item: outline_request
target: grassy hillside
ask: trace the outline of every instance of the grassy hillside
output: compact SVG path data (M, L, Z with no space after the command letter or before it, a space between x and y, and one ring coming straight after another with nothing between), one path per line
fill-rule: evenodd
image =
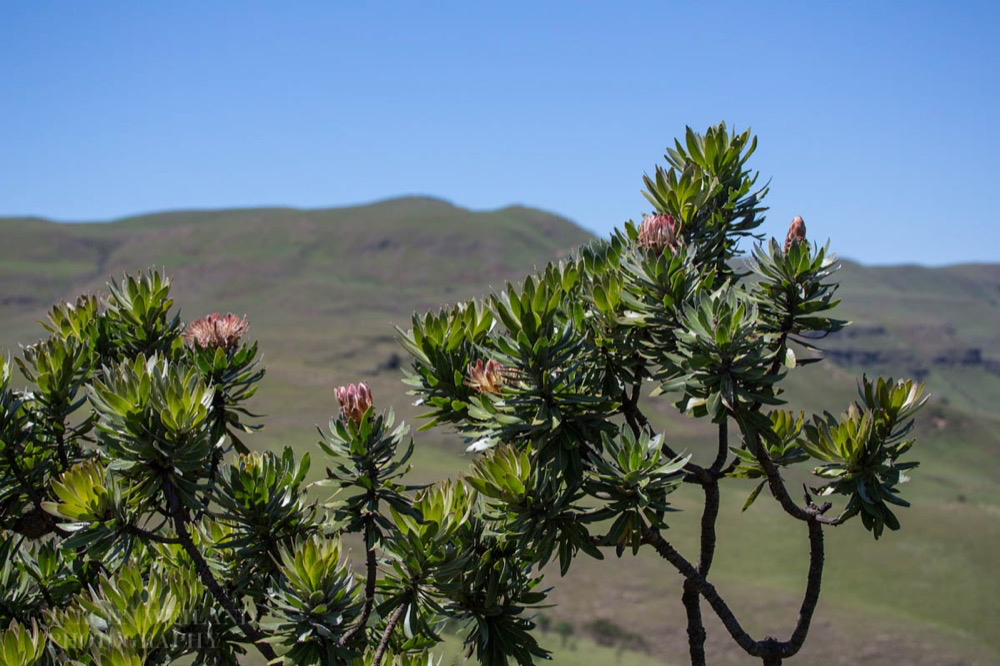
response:
M406 328L411 313L476 296L570 251L591 236L559 217L522 207L477 214L433 199L405 198L354 208L308 211L289 209L174 212L85 225L59 224L37 219L0 219L0 348L12 351L39 336L38 320L53 301L101 289L108 277L156 264L174 277L174 296L185 321L215 310L247 314L269 370L255 407L266 414L267 429L250 440L260 449L290 445L300 451L314 450L316 423L324 424L337 409L331 388L349 382L369 380L379 405L392 404L410 424L415 416L400 382L401 353L394 340L393 323ZM994 407L1000 389L1000 266L868 268L845 262L841 275L842 314L856 325L824 343L833 362L796 370L790 379L796 408L842 410L853 397L855 377L862 373L921 375L936 398L922 417L914 457L924 462L907 492L915 507L900 513L904 529L875 544L861 526L850 524L831 533L823 596L806 650L795 664L991 664L1000 661L1000 639L994 630L1000 585L994 569L1000 538L1000 487L991 469L1000 454L1000 421ZM754 631L786 635L794 620L805 576L806 540L800 529L763 498L745 515L738 510L749 487L724 494L718 557L712 579ZM564 582L552 573L554 607L547 615L575 627L575 642L593 620L609 620L633 632L648 632L654 660L635 654L636 663L683 663L684 627L679 577L654 557L641 556L623 563L580 560ZM444 431L417 434L416 475L429 481L465 467L461 443ZM649 403L658 425L677 445L700 455L700 441L712 441L695 421L671 419L666 403ZM670 535L685 553L693 551L695 511L678 513ZM718 625L709 649L713 665L744 663ZM681 508L696 509L695 497L677 495ZM569 647L556 663L579 663ZM592 644L581 640L579 650L592 656Z
M931 270L913 266L871 268L847 263L842 271L842 315L857 322L828 342L832 360L849 369L923 377L934 386L938 396L961 408L986 414L995 414L1000 394L1000 265L964 265Z

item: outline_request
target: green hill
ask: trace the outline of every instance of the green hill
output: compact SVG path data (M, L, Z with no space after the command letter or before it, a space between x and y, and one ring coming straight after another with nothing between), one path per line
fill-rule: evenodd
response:
M938 396L961 408L986 414L996 414L995 406L1000 398L1000 265L965 265L934 269L911 266L869 268L847 263L842 272L843 315L856 321L856 325L845 330L827 345L833 362L853 370L864 368L871 372L895 372L924 378L933 385Z
M301 451L313 449L316 423L324 424L336 410L333 386L368 380L380 405L392 404L410 424L416 415L399 380L402 355L394 340L393 323L406 328L410 314L479 295L571 251L592 236L558 216L522 207L474 213L431 198L402 198L359 207L322 210L270 209L172 212L90 224L62 224L34 218L0 218L0 349L12 350L39 337L37 322L54 301L101 290L108 277L154 265L164 267L174 280L173 294L185 321L215 310L247 314L269 370L255 407L266 414L267 429L250 440L260 448L290 445ZM794 407L841 411L854 396L855 378L862 373L921 376L936 399L922 415L914 458L924 461L907 491L915 506L900 515L904 529L875 544L859 526L847 525L831 535L824 591L813 632L797 664L988 664L1000 661L1000 638L994 630L1000 581L994 571L1000 541L1000 485L991 470L1000 452L1000 421L995 410L1000 388L1000 265L931 269L908 266L871 268L845 262L841 272L843 312L855 325L823 343L832 361L793 372ZM805 574L806 538L771 503L761 500L745 515L738 510L749 487L725 495L714 581L756 633L786 634L793 623ZM571 622L579 636L593 620L608 619L633 632L647 632L658 662L684 663L677 650L685 641L679 577L654 557L640 556L622 567L582 559L564 582L553 571L553 620ZM429 481L465 467L461 442L437 431L417 434L416 475ZM697 454L703 433L698 422L669 418L666 404L649 404L666 436ZM718 625L710 646L711 664L743 663ZM691 553L696 514L679 513L672 535L681 549ZM569 650L557 663L575 663Z

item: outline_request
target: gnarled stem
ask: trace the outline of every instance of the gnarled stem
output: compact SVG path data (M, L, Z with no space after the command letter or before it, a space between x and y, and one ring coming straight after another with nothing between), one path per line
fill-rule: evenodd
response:
M706 578L712 565L716 544L716 532L715 527L720 505L720 493L717 479L702 486L705 493L705 505L702 516L701 524L700 553L696 572L702 577ZM700 598L697 588L690 578L686 578L683 587L682 602L685 608L687 617L687 630L692 666L704 666L706 659L704 645L707 637L701 613Z
M717 540L715 527L720 505L719 479L724 476L723 467L726 461L728 450L728 419L719 424L718 451L715 460L707 472L711 479L701 485L705 494L705 504L701 519L700 546L697 570L702 577L707 577L712 565ZM686 612L689 649L692 666L705 666L706 658L704 646L707 637L701 612L699 593L691 579L685 579L683 587L682 601Z
M758 642L747 633L716 589L700 572L668 543L657 530L647 526L643 527L642 535L644 542L652 546L658 554L672 564L687 580L694 589L707 601L735 641L751 656L765 659L764 663L781 664L780 660L794 655L800 650L808 632L819 597L824 559L824 548L822 526L818 521L811 519L808 523L810 546L810 564L807 580L807 585L796 626L789 641L780 641L770 638Z
M805 508L797 505L790 495L784 483L776 466L765 450L756 434L749 430L746 440L748 447L759 463L764 471L769 489L774 497L788 514L799 520L807 522L816 522L827 525L836 526L842 523L841 519L828 517L823 514L830 508L830 504L816 505L809 502Z

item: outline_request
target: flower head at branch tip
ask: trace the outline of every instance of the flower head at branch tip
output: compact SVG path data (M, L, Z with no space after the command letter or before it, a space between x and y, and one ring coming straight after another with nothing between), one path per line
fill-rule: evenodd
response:
M368 384L360 381L357 385L351 384L335 389L335 394L341 409L341 414L344 419L359 423L367 411L373 404L372 394Z
M213 313L189 323L184 332L184 338L190 346L201 348L222 348L229 349L235 347L248 329L246 315L242 319L231 313L224 315Z
M801 243L806 240L806 228L802 216L795 216L790 225L786 238L784 248L786 253L793 245Z
M467 368L467 376L464 384L480 393L499 394L508 374L508 369L496 360L489 360L484 363L481 359L474 363L470 363Z
M639 228L638 244L647 250L660 254L667 248L675 251L678 246L680 226L671 215L666 214L645 217Z

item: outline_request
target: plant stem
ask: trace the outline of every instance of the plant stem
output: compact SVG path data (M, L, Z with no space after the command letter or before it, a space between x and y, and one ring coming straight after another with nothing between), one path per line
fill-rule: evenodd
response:
M371 533L375 526L373 516L365 516L365 532L366 566L365 601L359 618L355 626L343 635L339 642L340 647L348 645L349 641L366 626L374 604L377 572L377 562L373 540ZM374 494L370 489L369 494Z
M807 576L807 587L800 610L799 618L788 644L794 651L784 656L790 656L799 650L804 642L810 627L811 620L818 602L821 586L825 558L824 551L824 537L821 525L816 521L808 522L810 545L810 564Z
M717 456L710 467L709 472L714 476L721 475L729 452L728 445L728 416L719 425Z
M251 625L246 614L240 611L223 589L212 573L206 561L191 539L188 529L188 517L177 498L176 491L168 482L164 487L164 493L171 511L178 540L185 551L193 561L195 569L203 583L217 601L241 630L248 640L252 641L260 653L269 661L274 660L277 656L270 644L261 640L264 636Z
M638 438L642 429L646 429L653 435L648 419L638 406L640 396L642 376L645 371L645 366L640 357L637 361L635 373L635 380L630 394L627 389L623 389L621 399L621 410L634 436ZM706 469L690 461L684 467L686 474L683 481L690 483L703 484L710 480L710 475ZM665 442L661 444L661 449L664 455L671 459L677 458L678 454Z
M702 486L705 493L705 504L701 521L700 551L697 571L703 577L707 577L713 561L716 544L716 534L715 527L720 505L720 494L717 479ZM685 579L683 587L682 601L687 615L687 632L692 666L704 666L706 662L704 646L707 637L702 618L699 593L691 579Z
M64 439L66 427L65 422L65 416L61 419L55 420L54 425L54 432L56 445L62 470L64 472L69 469L69 459Z
M134 525L125 525L123 529L124 532L152 542L163 544L182 544L182 538L166 537L154 532L152 532Z
M11 527L16 532L33 539L39 539L52 531L62 538L68 537L71 533L61 528L56 524L55 519L42 508L43 498L36 487L30 484L18 462L19 457L15 453L12 446L8 446L6 450L8 463L18 482L31 500L34 510L21 516ZM23 446L20 451L23 455Z
M728 450L728 418L719 423L718 450L716 457L710 468L706 471L711 479L701 484L705 494L705 504L701 520L700 547L697 571L703 577L707 577L713 561L717 538L715 529L720 503L719 480L724 474L722 469L726 461ZM707 637L702 616L699 593L691 579L686 578L683 585L682 602L686 612L690 659L692 666L705 666L706 658L704 646Z
M756 642L742 627L728 606L711 583L702 576L693 565L689 562L666 541L658 531L645 525L642 532L643 541L652 546L660 556L668 561L683 575L690 580L695 588L710 604L731 635L744 650L752 654Z
M407 606L407 602L404 602L393 612L388 621L382 637L374 655L373 654L372 666L380 666L382 660L387 649L391 635Z
M700 596L691 579L685 579L683 586L682 601L685 609L687 620L687 631L691 666L706 666L706 656L704 646L707 636L703 621L700 604Z
M826 525L835 526L841 524L842 520L838 518L829 518L822 514L830 508L829 504L819 506L810 504L803 508L796 504L788 492L777 468L765 450L752 427L748 426L745 430L745 436L748 447L760 464L766 476L769 490L785 511L794 518L807 522L815 521Z
M780 641L770 638L760 641L753 639L743 628L724 600L711 583L667 542L662 537L658 531L648 526L643 528L643 541L654 547L658 554L672 564L710 605L735 641L751 656L770 660L763 663L780 664L782 659L794 656L800 649L806 638L819 597L824 563L824 543L821 523L815 519L808 522L810 546L810 564L807 579L807 585L796 626L789 641Z

